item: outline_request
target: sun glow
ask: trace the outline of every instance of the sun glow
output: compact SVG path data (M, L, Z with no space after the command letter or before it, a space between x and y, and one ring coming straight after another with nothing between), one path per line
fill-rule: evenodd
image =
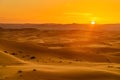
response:
M91 24L94 25L97 23L95 21L91 21Z

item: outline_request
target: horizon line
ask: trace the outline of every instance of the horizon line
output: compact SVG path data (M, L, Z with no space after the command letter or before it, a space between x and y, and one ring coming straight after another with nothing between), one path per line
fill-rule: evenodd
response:
M76 25L74 24L79 25L92 25L89 23L0 23L1 24L16 24L17 26L17 24L21 25L19 24L24 25L30 24L33 25L31 24L36 25L40 25L47 24L52 25L50 24L57 25L67 25L72 24ZM93 25L120 25L120 23L108 23L100 24L97 23Z

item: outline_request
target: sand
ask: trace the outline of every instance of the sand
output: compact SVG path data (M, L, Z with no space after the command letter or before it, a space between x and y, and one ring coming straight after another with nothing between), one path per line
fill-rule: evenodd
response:
M32 60L29 58L22 58L22 51L19 55L19 51L18 54L14 55L10 54L12 50L11 48L15 49L14 52L19 49L12 47L11 46L8 50L6 45L6 51L1 50L0 55L0 79L3 80L119 80L120 78L120 64L114 63L107 63L105 59L104 63L98 63L99 60L96 60L96 64L95 62L83 62L73 61L69 59L67 60L65 60L66 58L62 60L63 59L56 58L56 56L52 56L53 54L50 56L46 54L42 56L45 58L42 58L39 63L35 62L38 60ZM52 58L53 59L51 60L47 60L49 59L47 57L48 57ZM33 51L32 53L29 55L32 55ZM95 59L99 59L101 58L97 58ZM26 54L23 55L27 55L27 52ZM8 48L10 46L9 44ZM54 60L54 62L52 61L53 60ZM58 55L60 55L59 53ZM94 56L93 54L92 56ZM46 57L44 56L48 56ZM18 45L17 46L18 48ZM3 49L3 46L2 47ZM4 48L5 50L5 47ZM8 53L5 53L6 52Z
M118 45L116 45L112 46L112 48L108 46L100 46L92 45L92 48L89 48L88 46L84 47L80 47L80 49L77 48L79 48L77 44L77 43L73 45L69 45L66 43L55 43L51 44L47 43L45 44L43 40L41 44L40 42L39 45L33 41L26 40L20 37L21 33L22 33L23 36L22 30L20 34L20 35L16 37L14 36L17 32L15 30L14 35L10 38L8 39L9 36L14 33L7 31L6 33L2 33L5 34L1 36L0 41L0 80L120 80L120 61L119 50L120 52ZM7 35L7 37L4 35L8 32L11 33L11 34ZM84 44L84 45L89 43L81 43L81 45ZM34 39L33 36L32 39L36 40L34 35ZM13 36L16 39L12 39ZM66 47L62 48L64 47L62 46L68 46ZM29 35L32 36L32 35L30 33ZM17 37L19 37L19 41L18 39ZM48 41L48 36L47 39ZM59 44L59 49L58 47ZM90 46L91 47L91 43ZM52 45L52 49L51 47Z

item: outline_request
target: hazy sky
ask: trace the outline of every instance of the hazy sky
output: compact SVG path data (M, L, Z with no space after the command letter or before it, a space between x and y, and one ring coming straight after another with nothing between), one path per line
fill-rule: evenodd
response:
M98 23L120 23L120 0L0 0L0 22L3 23L3 22L8 23L91 23L89 22L93 20L96 21Z

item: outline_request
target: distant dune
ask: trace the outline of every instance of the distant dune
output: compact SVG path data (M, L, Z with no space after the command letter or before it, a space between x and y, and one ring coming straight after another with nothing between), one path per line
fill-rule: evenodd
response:
M97 24L93 26L89 24L0 24L0 27L6 29L24 29L22 28L26 29L24 28L29 29L29 28L33 29L34 28L42 30L88 30L90 26L91 27L94 27L94 30L97 31L104 31L102 30L109 31L120 31L120 24Z

